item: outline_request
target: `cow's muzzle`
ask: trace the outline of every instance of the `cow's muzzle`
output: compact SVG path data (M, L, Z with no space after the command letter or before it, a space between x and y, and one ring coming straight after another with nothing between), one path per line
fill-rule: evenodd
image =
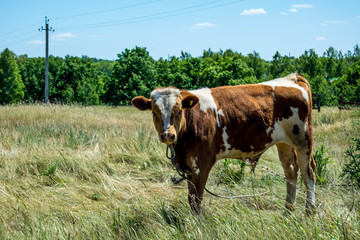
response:
M174 135L176 134L165 132L161 134L160 137L161 142L165 143L165 144L169 145L175 142L176 136Z

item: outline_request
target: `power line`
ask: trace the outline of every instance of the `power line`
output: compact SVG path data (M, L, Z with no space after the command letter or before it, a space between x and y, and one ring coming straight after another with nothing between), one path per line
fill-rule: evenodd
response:
M1 45L0 44L0 48L9 46L16 44L20 42L23 42L30 39L35 37L39 35L39 33L36 33L36 34L26 38L13 42Z
M202 4L194 5L189 7L167 11L159 13L153 14L137 17L124 19L120 20L104 22L100 23L81 25L64 27L59 29L60 30L77 29L84 29L95 28L111 26L126 24L140 22L165 18L196 12L207 10L233 4L244 1L245 0L239 0L227 3L220 4L213 6L211 6L204 8L197 9L189 11L182 12L181 11L213 4L217 2L220 2L224 0L217 0L211 2ZM162 14L167 16L161 16ZM169 16L165 14L170 14ZM174 13L176 14L171 14L170 13ZM179 12L181 13L177 13L175 12Z
M200 4L195 5L178 9L171 10L163 12L152 14L142 16L111 21L99 23L90 24L64 27L57 30L78 29L85 29L107 27L126 24L135 23L166 18L187 14L221 7L238 3L245 0L239 0L220 4L212 5L223 1L225 0L216 0L211 2ZM50 19L61 19L77 17L103 13L113 11L144 5L159 1L161 0L154 0L151 1L135 4L119 8L112 9L93 12L75 15L53 18ZM38 35L37 34L26 38L21 39L17 41L6 44L0 45L2 47L16 44L30 39ZM20 31L29 28L41 22L38 22L15 30L1 35L2 36ZM23 34L16 35L10 39L12 40L29 34L34 31L30 31ZM8 40L2 40L1 42L10 41Z
M85 16L98 14L110 12L127 9L129 8L146 5L152 3L162 1L160 0L154 0L152 1L151 1L135 4L118 8L111 9L99 11L92 12L80 14L67 16L52 18L49 20L54 20L70 18L79 17Z
M122 23L119 24L135 23L144 21L155 20L171 17L182 15L195 12L203 11L211 9L233 4L244 1L245 0L240 0L236 1L228 3L218 5L205 8L199 9L194 10L180 13L175 14L161 17L157 17L145 19L136 21L133 21ZM107 25L110 26L116 25L118 24L113 24L111 25Z
M90 15L98 14L115 11L126 9L139 6L147 5L152 3L162 1L160 0L151 0L153 1L144 2L136 4L126 6L118 8L105 10L75 15L65 16L54 18L50 18L53 19L62 19L78 17ZM13 34L14 33L19 32L23 30L28 29L33 26L40 24L43 21L39 21L32 24L14 30L6 33L0 34L0 37ZM0 40L0 44L2 42L11 41L29 34L33 32L35 30L31 30L31 31L21 34L12 37L8 39ZM19 42L30 39L30 38L34 37L34 35L31 37L27 38L16 41L6 45L11 45L12 45ZM0 45L0 47L5 46L5 45Z
M32 31L29 31L25 33L17 35L13 37L11 37L7 39L0 40L0 42L4 42L17 39L18 38L28 35L35 32L33 31L35 30L30 30Z
M101 23L89 24L73 26L66 27L66 29L72 29L87 28L102 27L106 25L111 24L110 27L113 24L117 23L122 24L122 22L134 21L134 20L152 17L158 16L171 13L182 11L193 8L195 8L212 4L217 2L224 1L222 0L218 0L207 3L199 4L188 7L172 10L158 13L154 14L151 14L143 16L130 18L112 21L103 22ZM146 20L148 19L143 19Z
M36 25L37 25L43 21L39 21L37 22L27 26L23 27L20 28L6 33L0 34L0 36L4 36L17 32L21 31L25 29L29 29L28 28L33 26Z

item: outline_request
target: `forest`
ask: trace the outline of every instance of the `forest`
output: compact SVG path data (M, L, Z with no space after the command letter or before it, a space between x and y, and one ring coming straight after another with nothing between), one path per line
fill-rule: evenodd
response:
M161 58L156 61L144 47L136 47L132 49L125 49L115 61L96 59L85 56L81 57L71 56L59 57L49 56L49 100L53 103L78 103L84 105L129 105L132 98L139 95L148 96L155 87L171 85L183 89L192 89L230 85L248 84L261 82L284 76L290 73L296 72L304 76L310 82L313 96L321 95L321 105L328 106L335 106L341 101L360 102L360 46L355 44L353 51L349 50L345 53L330 46L321 56L312 49L307 50L298 58L281 54L277 51L269 62L265 60L255 51L246 55L229 49L216 51L204 50L202 56L194 57L183 51L179 57L171 56L166 59ZM7 48L0 53L0 104L8 104L20 102L31 103L44 101L44 84L45 58L41 57L33 58L23 55L17 55Z

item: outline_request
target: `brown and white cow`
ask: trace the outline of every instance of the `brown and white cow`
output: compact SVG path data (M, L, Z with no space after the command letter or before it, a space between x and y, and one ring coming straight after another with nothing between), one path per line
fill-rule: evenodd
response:
M150 95L150 99L140 96L133 99L132 104L140 110L152 110L154 123L161 142L174 146L176 155L175 160L181 170L188 173L189 202L193 211L199 212L205 186L210 171L217 160L226 158L243 159L251 158L255 159L270 147L276 145L281 163L287 180L287 188L286 207L291 210L295 200L298 171L299 167L307 190L306 210L309 214L315 207L315 163L312 157L313 134L312 129L312 98L309 84L305 78L295 74L291 74L285 77L257 84L218 87L210 89L206 88L191 91L183 90L172 87L155 89Z

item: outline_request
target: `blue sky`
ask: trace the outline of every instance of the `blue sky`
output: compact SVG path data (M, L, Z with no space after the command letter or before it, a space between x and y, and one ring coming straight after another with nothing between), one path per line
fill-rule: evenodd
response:
M100 1L86 0L31 0L16 0L8 1L2 0L0 4L0 52L7 47L18 55L27 54L31 57L45 56L45 33L37 30L44 25L45 15L50 19L49 24L56 31L50 34L50 54L62 57L66 55L79 56L86 56L112 60L126 48L146 47L152 57L156 59L180 55L182 50L196 57L202 55L203 50L210 48L214 51L230 49L246 55L256 50L263 59L271 60L276 51L280 53L297 57L312 47L320 55L331 46L344 53L360 43L360 0L333 1L325 0L209 0L192 1L188 0L104 0Z

